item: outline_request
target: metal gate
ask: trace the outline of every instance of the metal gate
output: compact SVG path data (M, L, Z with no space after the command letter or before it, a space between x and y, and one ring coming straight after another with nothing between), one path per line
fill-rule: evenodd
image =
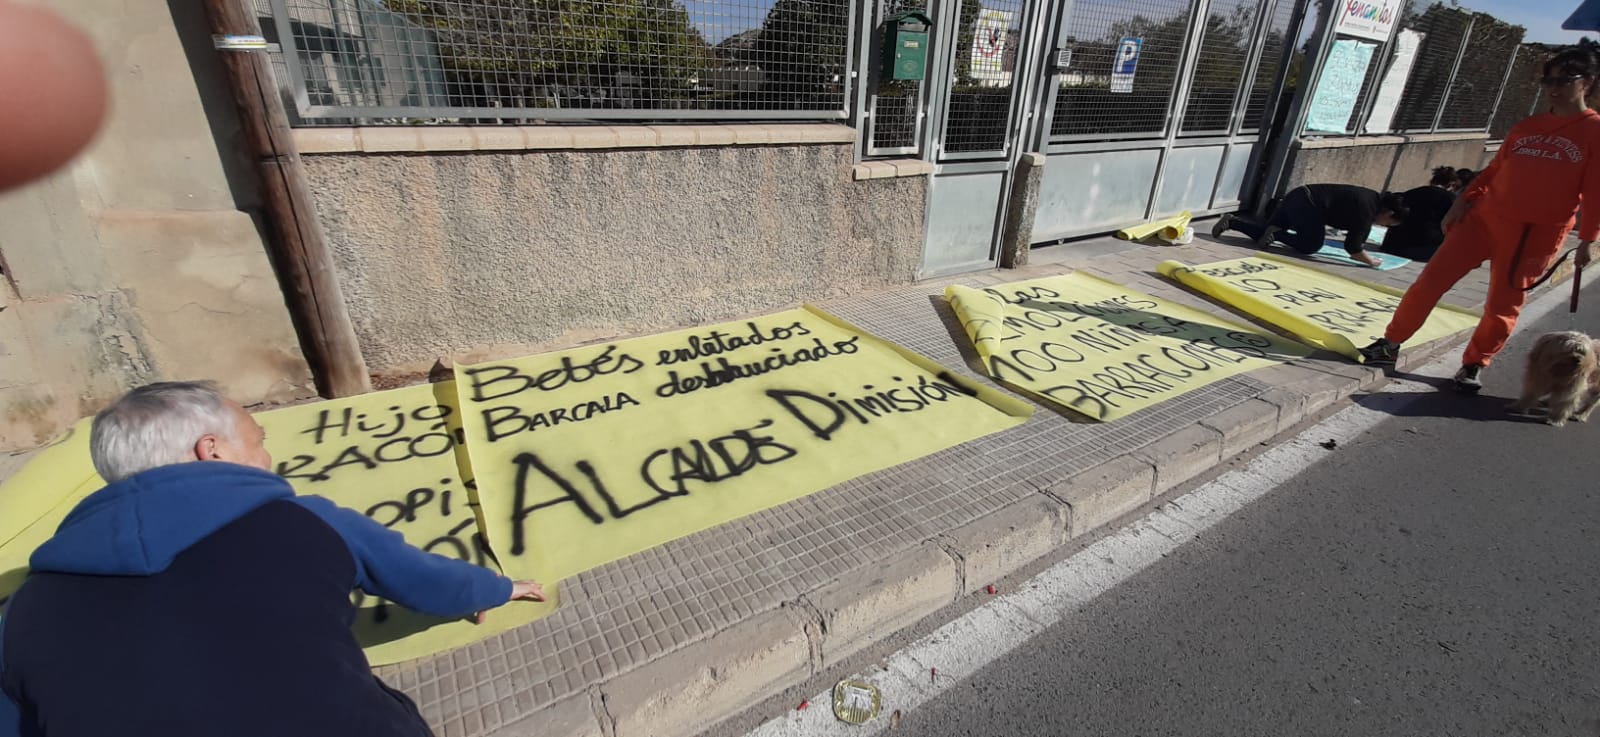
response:
M1056 43L1066 63L1054 73L1046 91L1049 99L1041 124L1040 144L1047 157L1033 234L1036 243L1106 231L1187 210L1199 215L1237 207L1282 88L1283 66L1300 25L1299 1L1283 0L1077 0L1056 28ZM1133 63L1127 63L1129 45L1136 45Z
M935 5L935 57L930 67L927 138L927 155L936 166L929 188L922 276L931 276L992 267L1015 164L1023 150L1027 130L1035 116L1027 93L1037 87L1038 54L1050 3L1037 0L949 0Z
M873 99L868 153L922 153L936 165L930 185L922 275L929 276L986 268L995 263L1002 222L1019 157L1030 150L1047 156L1031 242L1040 243L1103 232L1186 210L1200 216L1238 206L1282 90L1285 64L1302 20L1298 0L944 0L934 5L936 56L931 61L927 86L880 87Z

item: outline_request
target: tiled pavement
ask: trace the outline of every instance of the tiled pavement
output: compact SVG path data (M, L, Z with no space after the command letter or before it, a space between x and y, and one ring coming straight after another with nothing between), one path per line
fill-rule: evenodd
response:
M1108 424L1093 423L1044 407L1027 423L610 563L563 583L563 607L543 620L445 654L380 669L385 680L413 696L438 733L447 737L605 735L609 737L689 735L773 692L832 666L855 651L1117 517L1381 379L1379 372L1321 353L1304 360L1227 379ZM1155 266L1168 258L1192 264L1247 255L1246 248L1217 244L1203 236L1188 247L1153 247L1105 239L1034 250L1030 267L950 278L821 305L866 329L977 378L952 317L939 296L947 283L983 286L1083 269L1125 285L1220 315L1240 317L1157 276ZM1317 263L1318 267L1404 288L1421 268L1415 264L1389 273ZM1477 306L1486 294L1486 271L1478 271L1445 297L1456 305ZM0 458L0 479L26 458ZM1420 362L1424 352L1412 350L1406 364Z
M1090 423L1046 408L1024 424L591 570L564 584L562 609L546 619L444 655L380 669L380 676L413 696L442 736L607 734L618 737L692 734L749 703L818 672L860 648L1047 553L1051 548L1142 506L1156 495L1297 424L1345 396L1382 381L1379 372L1324 353L1305 360L1228 379L1108 424ZM981 273L832 302L821 306L866 329L974 376L947 308L938 297L947 282L981 286L1083 269L1158 296L1238 319L1236 315L1159 277L1154 267L1169 258L1193 264L1247 255L1247 249L1201 239L1186 247L1141 246L1108 239L1036 250L1027 269ZM1416 264L1386 273L1317 263L1318 267L1404 288L1421 268ZM1472 274L1445 299L1476 307L1486 294L1486 270ZM1414 350L1407 365L1424 357Z

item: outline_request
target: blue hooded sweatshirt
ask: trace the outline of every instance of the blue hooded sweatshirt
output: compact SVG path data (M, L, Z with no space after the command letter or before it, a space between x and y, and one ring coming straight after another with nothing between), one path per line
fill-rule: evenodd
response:
M512 582L482 567L423 552L371 519L317 496L296 496L286 481L266 471L220 462L194 462L153 469L108 486L83 500L30 559L31 575L6 605L0 633L0 737L15 735L314 735L427 735L428 729L409 699L376 680L350 628L356 613L348 595L354 587L430 616L462 617L507 603Z

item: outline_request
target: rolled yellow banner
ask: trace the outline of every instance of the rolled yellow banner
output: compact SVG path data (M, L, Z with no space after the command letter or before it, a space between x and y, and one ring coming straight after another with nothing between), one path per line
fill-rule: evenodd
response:
M1121 239L1137 241L1156 235L1167 241L1178 239L1187 227L1192 217L1192 213L1186 210L1176 215L1167 218L1155 220L1139 225L1117 231L1116 236Z

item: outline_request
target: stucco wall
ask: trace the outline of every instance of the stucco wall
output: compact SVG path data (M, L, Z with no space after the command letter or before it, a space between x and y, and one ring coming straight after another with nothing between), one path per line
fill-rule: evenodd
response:
M1287 188L1314 183L1339 183L1360 185L1374 189L1399 191L1427 184L1432 168L1439 166L1478 168L1486 162L1484 152L1485 136L1448 140L1408 140L1396 137L1311 143L1304 143L1294 156Z
M75 164L44 181L0 196L0 255L8 273L0 282L0 451L32 447L136 384L162 379L212 378L243 403L289 400L315 394L254 216L245 211L256 205L248 168L236 144L238 128L209 45L209 36L199 3L157 0L55 0L48 3L94 37L111 82L111 114L98 139Z
M716 321L913 279L921 258L926 177L852 180L850 145L821 144L628 150L395 155L349 154L306 156L320 215L335 251L341 282L369 366L377 375L424 371L443 355L465 360L523 353L603 338Z

